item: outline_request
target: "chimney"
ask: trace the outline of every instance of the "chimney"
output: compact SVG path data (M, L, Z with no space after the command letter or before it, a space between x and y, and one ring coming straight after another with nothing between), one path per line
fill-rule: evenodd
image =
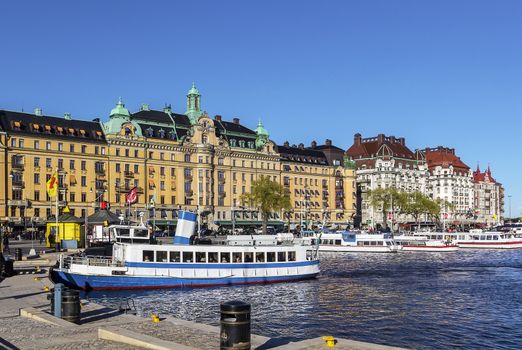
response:
M142 103L140 107L140 111L150 111L150 107L149 104L143 103ZM170 110L170 104L169 106L169 112Z
M361 143L361 135L360 133L356 133L354 136L354 144L356 145L360 145Z
M239 125L240 123L240 119L236 117L237 118L233 118L233 123Z
M171 111L171 105L169 104L165 104L165 106L163 110L165 113L170 113Z
M390 136L390 141L393 145L396 141L396 137L394 136Z
M71 113L67 112L65 112L64 115L64 119L69 120L73 119L72 118L72 117Z
M399 143L404 146L405 144L405 138L403 137L399 137L401 138L398 138Z
M42 116L43 114L42 108L37 107L37 108L34 109L34 114L37 116Z
M299 149L304 149L304 144L302 143L301 142L298 146Z
M289 147L290 146L288 141L285 141L283 145L285 146L283 147Z
M331 139L326 139L325 141L325 145L328 146L332 146L332 142Z
M385 138L385 135L383 134L378 134L377 138L379 143L383 143Z
M222 116L220 115L215 115L214 118L216 121L222 121Z
M315 140L311 142L311 148L314 149L317 147L317 143Z

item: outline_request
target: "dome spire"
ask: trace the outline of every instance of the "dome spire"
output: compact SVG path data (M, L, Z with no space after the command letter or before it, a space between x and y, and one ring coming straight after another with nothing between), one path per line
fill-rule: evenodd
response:
M200 103L201 96L193 81L191 89L187 92L187 110L185 114L190 118L191 124L196 124L198 118L202 115Z

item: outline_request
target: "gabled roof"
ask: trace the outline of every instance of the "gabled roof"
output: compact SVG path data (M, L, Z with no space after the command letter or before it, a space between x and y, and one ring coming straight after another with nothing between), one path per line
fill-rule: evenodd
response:
M484 182L487 180L493 183L497 183L497 182L492 176L490 167L488 165L488 169L484 172L481 172L479 166L480 165L477 165L477 169L473 172L473 176L474 182Z
M255 138L256 136L256 132L238 123L235 123L226 121L218 120L214 120L215 127L216 129L216 133L217 133L219 137L220 135L225 133L225 130L227 132L246 134L245 136L251 135L251 137Z
M172 120L166 112L157 110L141 110L131 115L131 118L139 122L139 121L169 124L172 124ZM177 113L170 112L170 114L173 118L176 125L180 124L190 128L190 120L186 115Z
M87 140L97 142L105 142L105 136L99 122L70 119L66 119L62 117L41 116L27 113L2 110L0 110L0 124L2 129L11 134L42 135L50 138L73 139Z
M361 158L371 158L376 157L384 144L389 148L393 157L415 160L415 155L405 144L404 138L396 138L393 136L387 137L383 134L380 134L376 137L361 139L360 134L356 134L354 138L354 143L346 152L346 154L355 160Z
M437 166L441 166L443 168L448 168L452 165L454 169L457 169L464 172L468 172L470 168L464 163L463 163L459 157L455 155L454 149L451 149L440 146L436 148L428 148L423 151L426 157L427 164L430 171Z

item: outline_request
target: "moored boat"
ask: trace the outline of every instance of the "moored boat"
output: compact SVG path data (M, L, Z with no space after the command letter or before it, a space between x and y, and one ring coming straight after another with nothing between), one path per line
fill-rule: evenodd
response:
M522 237L512 232L484 231L477 229L473 229L468 232L454 232L450 233L446 232L435 232L425 233L428 238L433 239L449 239L451 242L456 243L462 248L489 249L509 249L522 248Z
M315 278L319 272L319 262L314 253L307 251L307 247L297 242L279 239L275 236L228 236L223 245L189 245L190 237L194 231L196 214L188 212L181 212L178 219L178 226L173 244L165 245L149 244L150 232L139 226L119 227L116 231L117 242L113 244L113 253L112 258L60 256L59 266L52 271L51 278L54 282L60 282L70 287L89 290L143 289L187 287L198 287L281 282Z
M448 252L455 251L459 250L459 246L453 242L441 239L429 239L425 236L399 235L394 237L394 239L397 244L402 247L402 251L413 251L436 252Z
M311 243L310 247L319 251L330 252L351 252L384 253L394 253L400 251L401 247L397 245L389 234L383 233L367 234L369 233L358 233L346 231L340 231L342 232L330 233L320 233L311 238Z

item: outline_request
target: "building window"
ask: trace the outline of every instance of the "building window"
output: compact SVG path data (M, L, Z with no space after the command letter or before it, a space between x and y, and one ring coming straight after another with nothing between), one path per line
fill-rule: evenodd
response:
M58 151L63 151L63 143L58 143Z
M35 157L34 160L34 166L35 168L39 168L40 166L40 159L39 157Z
M175 168L171 168L171 177L175 177Z
M116 163L115 166L115 172L119 173L120 171L121 173L120 163Z
M69 163L70 170L74 170L75 168L75 160L70 160L70 165Z
M70 147L70 152L73 153L74 153L75 149L73 144L71 144Z
M190 154L185 154L184 157L184 161L186 162L190 162L190 158L191 158Z
M71 202L75 202L75 194L76 193L72 192L70 194L70 200Z
M87 196L85 192L82 192L81 195L81 200L84 204L87 200Z
M164 154L162 151L160 154L160 160L164 160Z
M40 208L35 208L34 211L34 215L35 217L39 217L40 215Z
M34 173L34 184L40 184L40 174L38 173Z
M206 134L203 134L202 137L202 144L207 144L208 142L208 138Z
M58 169L63 169L63 159L58 159Z
M139 151L138 150L134 150L134 157L137 158L139 157Z
M86 161L81 161L81 170L84 170L82 171L86 170Z
M105 155L105 147L101 147L101 154L104 155Z
M120 149L118 148L115 149L115 154L116 156L120 156Z
M160 167L160 174L161 176L165 176L165 168L164 167Z
M128 158L130 153L129 149L125 149L125 157Z
M51 142L46 142L46 150L51 150Z
M224 165L224 158L220 157L219 159L218 157L218 165Z
M39 142L40 141L36 140L34 142L34 149L39 149Z
M46 158L46 166L47 168L51 168L52 167L51 158Z
M139 167L136 163L134 166L134 173L137 174L139 173Z
M153 159L153 153L151 150L149 153L149 159Z
M38 191L34 191L34 200L36 201L40 201L40 192Z
M81 176L81 186L84 187L85 187L87 182L86 180L86 176Z
M203 156L199 156L198 159L198 163L203 163Z

